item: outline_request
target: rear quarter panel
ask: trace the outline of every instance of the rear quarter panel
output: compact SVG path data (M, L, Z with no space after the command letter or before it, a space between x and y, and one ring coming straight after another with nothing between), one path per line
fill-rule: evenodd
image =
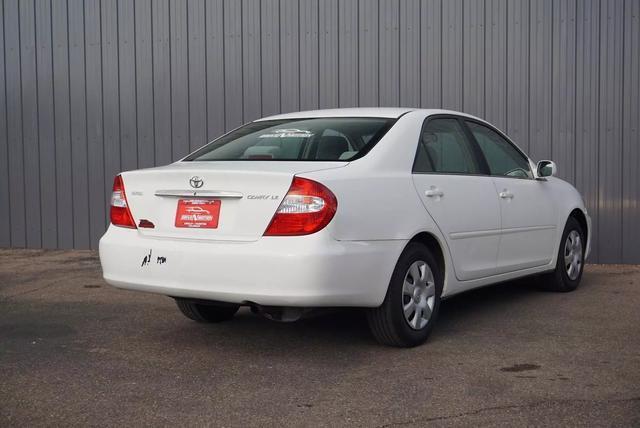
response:
M338 201L338 209L335 217L329 225L331 235L337 240L346 241L403 241L405 245L400 246L398 250L389 256L391 264L388 277L383 280L388 283L394 266L406 244L416 235L423 232L431 233L440 243L445 259L445 295L447 287L451 262L448 248L438 227L425 209L414 187L411 173L420 130L427 113L422 110L404 115L396 124L365 157L352 162L344 168L325 171L318 171L298 175L322 182L335 194Z

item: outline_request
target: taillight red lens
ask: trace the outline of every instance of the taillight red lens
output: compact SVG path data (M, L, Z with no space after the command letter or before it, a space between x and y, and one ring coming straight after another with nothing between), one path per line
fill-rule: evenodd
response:
M291 187L279 207L264 235L269 236L284 236L307 235L317 232L325 227L332 219L337 209L337 200L334 194L325 186L312 180L298 177L294 177Z
M131 228L136 228L136 226L128 206L123 181L120 175L117 175L114 180L112 196L111 198L110 219L111 223L116 226Z

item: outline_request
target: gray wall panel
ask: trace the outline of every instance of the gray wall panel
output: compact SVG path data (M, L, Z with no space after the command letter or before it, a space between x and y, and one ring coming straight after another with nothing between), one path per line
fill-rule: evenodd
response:
M380 0L379 7L379 93L379 106L396 106L400 104L399 93L399 24L399 12L400 2L389 0Z
M326 0L319 3L319 67L319 100L320 108L328 108L338 106L338 30L337 24L338 18L338 0Z
M110 198L114 176L121 171L120 132L120 111L118 38L117 0L102 0L101 5L101 26L102 54L103 132L104 170L105 181L104 186L106 201ZM56 62L64 53L63 41L59 40L60 52L53 55L54 63L54 76L59 77L55 66ZM61 127L65 130L65 122L58 117L59 112L65 114L64 110L56 108L56 132ZM55 92L62 84L57 82L54 86L56 105L60 101L59 96L65 94L62 92ZM108 204L105 204L105 215L108 215ZM64 65L61 61L59 67L64 72ZM59 212L63 201L59 200L58 204ZM57 168L59 180L61 169ZM56 148L60 145L56 137ZM60 196L65 196L63 192Z
M261 80L260 71L261 67L260 50L261 31L260 30L260 14L261 14L259 1L255 0L243 0L242 7L242 43L243 97L244 113L243 122L252 121L262 116L260 103L255 102L256 98L259 98L261 93Z
M600 122L599 137L599 200L598 225L601 236L607 238L600 241L600 261L605 262L613 262L621 259L621 250L622 230L621 226L622 214L622 178L620 165L622 161L622 93L623 75L622 71L623 15L624 3L620 1L602 2L600 13L601 20L600 47L601 51L600 60L600 105L599 118Z
M300 81L299 70L299 5L297 1L293 0L280 0L280 92L281 98L280 107L282 112L289 112L299 110Z
M121 161L123 170L129 170L138 168L136 91L136 62L135 39L135 15L134 0L118 0L118 26L119 82L120 106L120 139ZM73 95L70 101L74 102ZM72 9L70 4L70 14Z
M22 81L20 64L19 1L4 1L4 20L6 91L6 110L8 157L8 167L10 198L11 246L22 247L26 246L25 202L24 183L23 147L22 138L22 96L21 92Z
M26 243L27 247L40 247L42 243L41 239L40 182L38 127L38 116L37 77L35 43L35 24L34 20L35 14L33 1L23 1L19 4L20 48L21 69L22 83L21 87L22 107L22 129L23 139L22 143L23 153L25 205Z
M420 87L421 95L420 106L424 108L442 106L442 0L427 0L421 2L421 6L420 17L421 15L420 64L421 76Z
M507 45L506 49L507 61L507 78L506 82L507 92L507 124L506 131L515 142L525 151L529 151L529 116L530 76L532 72L529 65L530 54L529 49L529 10L530 5L527 0L508 1L507 10Z
M242 86L242 18L241 13L242 3L238 1L234 2L226 2L223 9L224 25L224 55L225 97L225 130L230 130L242 124L243 109Z
M339 107L354 107L358 105L358 56L357 52L358 48L358 3L355 1L341 0L338 4L338 50L339 54L338 59L339 95Z
M106 218L106 192L104 186L105 179L104 170L104 157L102 99L102 66L100 4L99 0L85 0L85 30L86 84L87 155L88 175L89 220L91 248L97 248L99 235L108 222ZM41 138L41 150L44 142Z
M553 51L552 62L553 66L552 75L552 112L551 135L552 152L550 156L558 165L560 178L575 182L575 161L576 139L575 132L576 116L576 0L553 3L553 24L552 31L553 39L552 43Z
M136 0L134 7L135 17L135 50L136 56L135 60L136 114L137 122L136 126L137 150L138 166L142 168L150 167L155 165L154 129L154 117L153 46L151 4L151 0Z
M173 159L181 158L189 152L189 102L188 50L187 9L187 2L178 2L169 0L170 28L171 88L171 111L172 149Z
M530 45L529 68L529 116L527 120L529 124L529 145L528 154L535 159L548 159L551 154L551 142L552 108L551 102L552 88L552 58L553 54L552 43L552 0L530 0L530 36L529 41Z
M359 72L358 87L359 100L358 105L363 107L372 106L377 106L379 98L379 76L378 69L379 59L378 0L360 0L359 6L358 61Z
M559 176L575 184L583 194L593 220L593 262L640 262L640 129L640 0L255 0L55 0L3 0L1 14L0 79L0 246L62 248L95 248L106 224L113 176L120 171L169 163L236 126L262 116L303 109L355 106L411 106L451 108L482 116L510 134L534 159L551 158L559 164Z
M319 47L318 20L318 10L319 4L318 0L304 0L300 2L300 110L306 110L317 109L319 105L319 58L318 51Z
M271 115L280 112L280 44L279 21L279 0L261 0L261 103L263 115Z
M154 0L151 5L152 50L153 66L151 78L153 82L152 94L153 98L153 125L154 157L156 164L162 165L172 161L172 136L171 119L172 115L171 82L170 24L169 17L169 0ZM219 61L220 68L223 62ZM222 131L222 125L218 128Z
M484 117L485 89L485 61L486 57L485 50L485 0L465 0L463 4L463 51L464 61L462 82L463 94L463 109L467 112L480 117Z
M6 87L5 72L4 31L4 4L0 4L0 9L0 220L0 247L11 247L11 241L10 204L9 189L8 158L8 146L6 114L6 98L5 85ZM56 216L52 216L54 220Z
M625 4L624 19L624 62L623 127L622 150L623 166L622 173L623 181L622 208L623 212L622 225L623 234L622 239L622 261L626 263L640 263L640 199L640 102L640 55L637 54L640 50L640 0L627 0Z
M74 242L75 247L85 248L90 246L89 214L88 185L86 104L85 42L84 35L85 30L84 21L84 2L80 0L68 0L69 73L70 124L71 138L71 164L73 181L71 186L73 214ZM131 168L135 168L135 160L129 164ZM133 94L132 100L136 100Z
M400 85L400 105L411 107L420 107L420 41L420 5L418 1L414 0L410 0L400 3L400 69L399 73Z
M51 4L47 2L35 1L36 37L36 51L38 103L37 107L38 115L38 130L40 181L40 199L42 238L42 247L47 248L57 248L57 222L56 218L57 200L55 157L54 120L54 111L52 53ZM96 185L101 187L104 180L102 175ZM103 221L98 230L103 230L106 223ZM104 205L103 197L96 206ZM101 86L100 80L97 87Z
M486 20L485 25L485 78L484 117L500 129L506 132L507 126L507 33L507 14L508 0L486 0L485 9Z
M69 56L67 2L62 1L52 2L52 29L53 51L52 55L54 83L54 101L55 133L54 137L55 145L56 184L57 192L57 227L58 247L65 249L74 247L73 206L73 194L72 190L73 174L71 162L71 142L69 86L70 77L69 70ZM111 110L117 115L119 111L118 102L111 104ZM113 174L120 170L119 161L113 170ZM10 191L14 192L16 188L12 187ZM117 95L117 87L113 89ZM113 63L117 66L117 61Z
M600 127L598 117L600 99L599 88L600 25L599 4L597 0L577 1L576 65L576 178L575 185L584 197L587 208L592 217L593 259L599 260L598 199L598 176L599 158L598 151L599 141L598 132Z
M442 107L446 109L457 110L463 110L463 63L464 59L463 54L463 4L462 0L449 0L442 3L442 66L443 70L442 81Z
M192 151L207 143L207 133L206 68L206 55L205 16L205 5L204 0L191 0L188 6L188 72L189 104L188 116L189 130L188 148Z

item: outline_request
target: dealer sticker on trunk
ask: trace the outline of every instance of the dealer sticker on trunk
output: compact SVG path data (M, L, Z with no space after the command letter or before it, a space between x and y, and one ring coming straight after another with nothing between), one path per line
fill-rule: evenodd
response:
M212 228L214 229L218 227L218 223L221 204L221 200L187 199L179 199L175 221L175 226L179 228Z

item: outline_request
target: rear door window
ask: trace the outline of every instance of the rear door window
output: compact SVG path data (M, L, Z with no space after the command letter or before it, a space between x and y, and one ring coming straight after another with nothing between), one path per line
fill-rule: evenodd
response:
M471 145L457 119L451 118L437 118L428 120L421 133L413 171L417 173L441 173L464 174L479 174L480 170Z

